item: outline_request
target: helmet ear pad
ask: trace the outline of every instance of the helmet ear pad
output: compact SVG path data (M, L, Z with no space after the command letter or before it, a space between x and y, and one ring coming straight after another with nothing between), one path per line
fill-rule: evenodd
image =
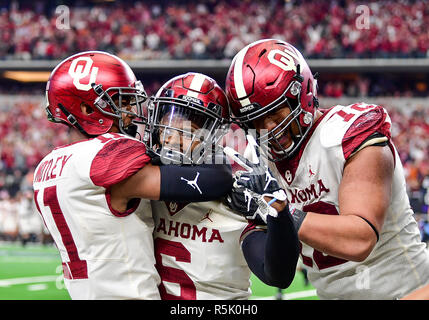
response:
M87 102L80 102L80 112L75 112L74 115L77 121L82 127L88 135L93 136L103 134L110 131L113 126L115 119L111 117L101 116L95 107L90 106Z
M83 102L82 102L80 106L81 108L81 112L86 116L88 116L94 112L93 108L87 104Z
M303 84L301 94L301 107L304 112L300 116L300 126L306 127L310 125L313 121L315 110L319 107L317 96L317 81L311 74L311 77L308 77L307 81Z

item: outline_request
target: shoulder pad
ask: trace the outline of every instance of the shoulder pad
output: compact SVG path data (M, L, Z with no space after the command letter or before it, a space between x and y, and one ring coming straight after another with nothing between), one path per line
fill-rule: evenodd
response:
M99 186L108 187L119 182L135 173L149 163L151 159L146 152L146 146L141 142L132 138L124 138L120 137L117 139L108 139L101 150L97 154L93 160L90 169L90 177L94 184Z
M338 105L331 108L323 121L320 135L321 145L325 147L331 147L341 145L346 133L356 120L370 111L376 109L382 109L382 107L375 105L371 105L364 103L358 103L346 106Z
M320 139L321 145L327 148L339 145L341 144L343 135L339 133L346 131L349 125L343 118L336 114L345 107L341 105L338 105L331 108L328 112L321 124Z

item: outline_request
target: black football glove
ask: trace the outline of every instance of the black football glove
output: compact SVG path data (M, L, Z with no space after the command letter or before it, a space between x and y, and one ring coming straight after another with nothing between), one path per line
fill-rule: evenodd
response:
M259 218L266 223L267 215L277 216L277 212L270 204L265 201L264 197L270 197L274 200L286 201L286 195L284 191L279 185L278 181L274 178L272 173L267 164L260 157L259 147L254 139L251 135L247 135L248 144L245 153L252 161L244 157L230 147L224 148L224 153L231 157L231 158L246 170L238 171L233 175L234 182L232 190L226 198L227 205L233 210L241 214L249 220L254 220Z

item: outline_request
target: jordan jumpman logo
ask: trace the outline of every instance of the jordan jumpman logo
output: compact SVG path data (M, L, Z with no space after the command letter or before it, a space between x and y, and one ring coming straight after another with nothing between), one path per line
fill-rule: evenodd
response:
M276 181L276 179L272 177L272 176L269 171L270 170L266 170L266 177L265 179L266 183L264 188L264 192L266 190L269 185L271 181Z
M186 181L188 185L190 185L193 189L197 189L201 195L202 193L198 185L197 186L197 181L200 173L198 171L197 174L194 180L188 180L182 177L181 176L181 180Z

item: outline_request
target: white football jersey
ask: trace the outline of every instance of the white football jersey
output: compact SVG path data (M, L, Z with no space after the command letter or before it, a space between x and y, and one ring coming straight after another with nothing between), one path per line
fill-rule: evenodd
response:
M155 252L158 271L161 277L160 293L162 299L169 300L177 299L190 300L214 300L247 299L251 295L250 284L250 272L240 247L240 237L248 222L242 217L233 213L219 201L191 203L182 203L158 201L151 201L155 224Z
M7 199L2 201L2 205L0 208L1 211L0 215L2 215L2 226L1 230L6 233L15 234L17 234L18 230L18 205L15 201L10 199Z
M22 198L19 203L18 207L19 227L19 232L22 234L32 234L30 233L39 234L42 230L42 225L43 223L40 216L37 212L34 202L30 199L26 198Z
M63 266L65 284L72 299L160 299L158 288L160 279L155 267L152 231L154 226L151 211L139 212L144 209L138 198L130 202L130 206L126 212L118 212L111 207L109 187L130 176L146 165L151 159L145 154L146 148L142 142L121 134L105 134L98 137L82 141L55 149L42 160L36 170L33 183L35 192L35 203L60 252ZM140 218L131 213L139 213Z
M304 263L308 268L308 276L321 299L394 299L402 297L420 286L429 282L429 257L424 245L420 239L420 233L408 200L402 164L393 145L389 144L395 154L395 164L391 202L387 212L378 243L364 262L348 261L327 255L301 242L302 246L301 255ZM276 164L278 171L281 175L291 205L303 211L334 215L339 214L338 193L346 159L374 133L378 132L390 137L390 119L386 111L381 107L361 103L347 106L336 106L326 111L316 123L297 155L290 159ZM381 142L370 138L367 145Z

